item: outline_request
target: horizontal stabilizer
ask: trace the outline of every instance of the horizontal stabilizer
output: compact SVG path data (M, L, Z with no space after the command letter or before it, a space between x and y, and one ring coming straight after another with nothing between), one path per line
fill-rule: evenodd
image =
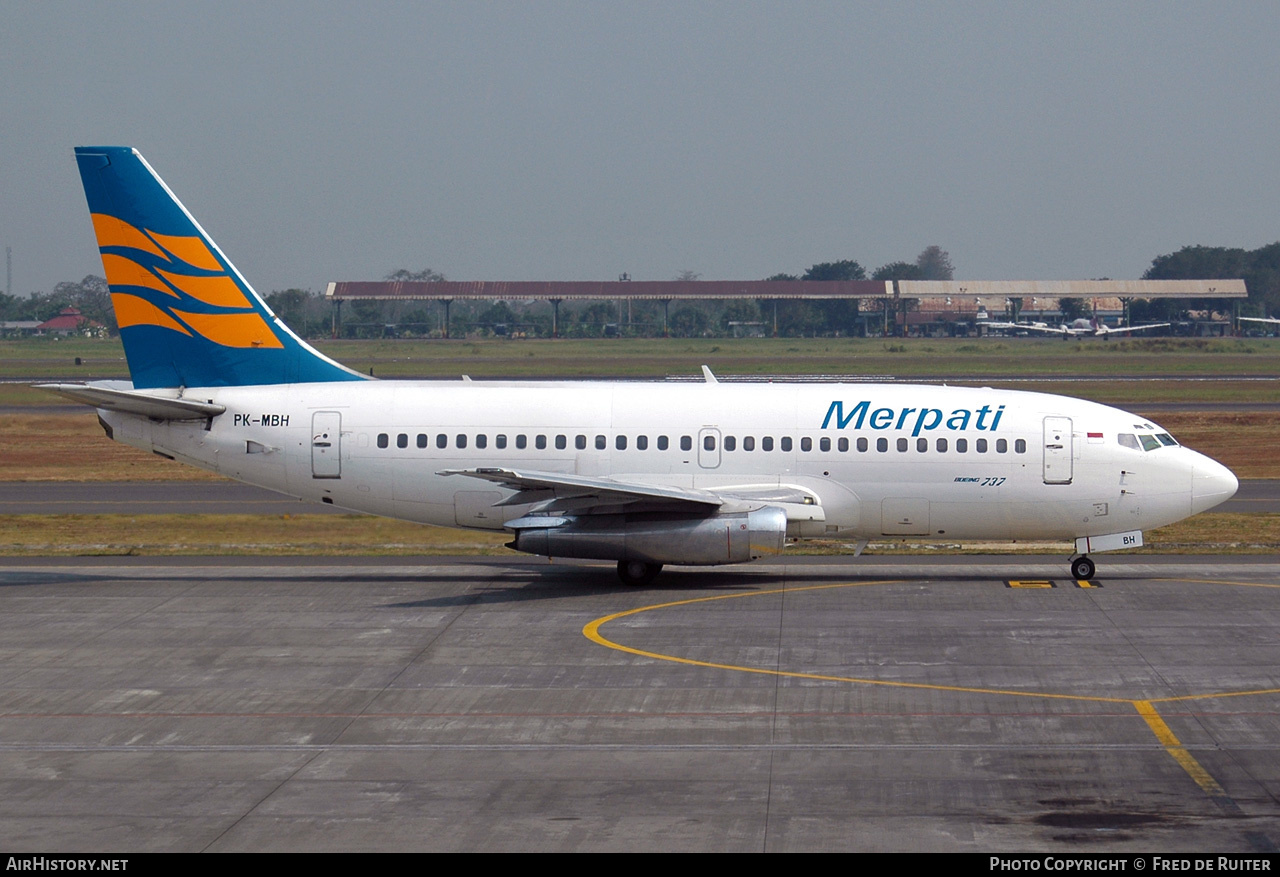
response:
M52 383L32 385L37 389L47 390L73 400L98 408L144 416L159 420L201 420L221 414L226 410L224 405L152 394L135 390L113 388L80 383Z

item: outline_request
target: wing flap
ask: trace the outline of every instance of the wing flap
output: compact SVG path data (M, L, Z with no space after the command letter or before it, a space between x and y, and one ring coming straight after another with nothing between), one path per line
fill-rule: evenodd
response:
M444 470L436 473L443 476L459 475L487 481L520 492L518 503L528 502L536 497L548 500L570 500L593 498L604 504L624 504L641 501L661 501L693 504L709 508L717 508L725 504L725 500L716 494L702 490L619 481L614 479L535 471L485 467L483 468Z

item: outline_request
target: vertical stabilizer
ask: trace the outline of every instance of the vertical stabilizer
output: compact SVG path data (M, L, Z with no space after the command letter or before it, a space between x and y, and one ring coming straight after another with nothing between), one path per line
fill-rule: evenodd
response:
M134 386L138 388L222 386L361 380L365 377L322 355L296 336L270 309L137 151L129 147L77 147L75 152Z

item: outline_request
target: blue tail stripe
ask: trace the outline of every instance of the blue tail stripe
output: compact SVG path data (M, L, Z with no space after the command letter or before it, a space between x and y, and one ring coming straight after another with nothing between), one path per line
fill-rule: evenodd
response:
M77 147L75 152L90 212L105 230L99 230L99 243L135 388L227 386L362 380L367 378L324 356L301 340L276 316L136 150L130 147Z

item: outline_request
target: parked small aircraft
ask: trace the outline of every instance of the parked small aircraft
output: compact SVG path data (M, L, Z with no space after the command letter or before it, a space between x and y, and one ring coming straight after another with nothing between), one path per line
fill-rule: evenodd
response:
M1114 335L1131 333L1145 330L1171 326L1169 322L1112 328L1095 318L1082 318L1054 327L1042 322L1025 323L993 322L981 323L986 327L996 329L1013 329L1061 335L1065 339L1080 337L1100 337L1104 338Z

